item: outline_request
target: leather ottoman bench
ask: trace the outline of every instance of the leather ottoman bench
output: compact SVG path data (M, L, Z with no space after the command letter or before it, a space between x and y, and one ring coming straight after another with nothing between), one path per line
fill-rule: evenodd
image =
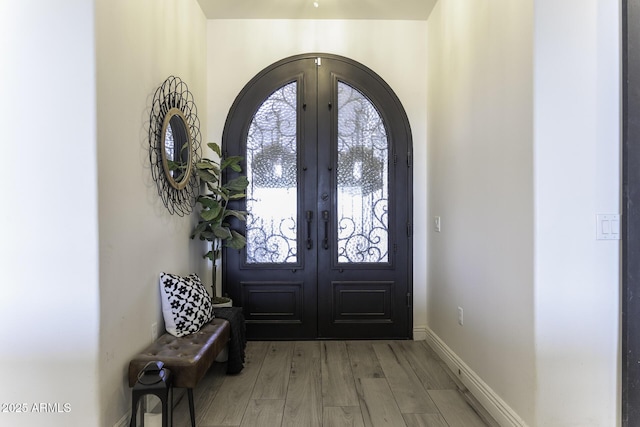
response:
M178 338L166 332L142 352L131 360L129 366L129 386L133 387L137 382L139 373L149 361L162 361L165 367L170 369L174 387L186 388L188 393L189 407L192 427L195 427L195 412L193 394L193 390L206 373L218 355L226 346L230 337L230 326L229 321L215 317L211 322L202 327L198 332Z

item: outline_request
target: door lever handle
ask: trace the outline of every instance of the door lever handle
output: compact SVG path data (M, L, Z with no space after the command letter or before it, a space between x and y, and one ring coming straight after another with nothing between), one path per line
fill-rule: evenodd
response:
M311 237L312 231L312 226L313 212L309 210L310 211L306 211L307 231L306 247L309 250L313 248L313 241Z
M324 210L323 212L322 210L322 218L324 222L324 237L322 245L325 250L329 249L329 241L328 237L329 233L329 212L328 210Z

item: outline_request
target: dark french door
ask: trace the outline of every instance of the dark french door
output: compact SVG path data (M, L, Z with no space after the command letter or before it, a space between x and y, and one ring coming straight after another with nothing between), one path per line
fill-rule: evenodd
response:
M406 114L394 93L375 73L358 63L338 56L309 54L289 58L272 65L250 81L237 98L228 116L223 137L223 146L228 155L242 155L245 159L244 170L250 181L246 200L242 201L249 215L245 226L247 245L243 251L227 250L224 255L224 291L232 297L236 306L243 306L249 339L380 338L410 338L412 324L411 171L411 136Z

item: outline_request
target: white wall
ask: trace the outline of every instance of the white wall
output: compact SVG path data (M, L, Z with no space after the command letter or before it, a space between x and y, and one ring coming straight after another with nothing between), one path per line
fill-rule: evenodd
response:
M18 2L0 2L0 123L4 156L0 214L0 365L2 369L0 403L26 404L26 413L0 413L0 424L4 426L50 426L95 425L100 406L98 396L98 335L99 331L97 183L95 117L94 11L92 2L80 0L62 0L55 2L26 0ZM41 403L53 405L44 412L35 412Z
M440 216L442 231L438 234L429 226L429 261L428 322L430 330L442 340L523 419L534 425L535 382L533 298L533 150L532 105L532 1L490 0L458 1L440 0L432 12L428 24L429 58L428 154L429 212L425 220L431 225L434 216ZM464 309L464 326L458 325L457 307Z
M195 0L98 0L96 4L97 87L100 260L100 367L101 371L100 398L102 404L101 425L112 427L130 407L130 390L125 380L129 359L151 342L151 323L158 322L161 334L163 330L157 275L162 271L184 274L201 271L203 247L188 238L195 221L193 217L172 216L163 205L151 176L148 154L148 131L150 106L156 88L170 75L178 76L186 82L194 96L201 122L201 132L206 136L206 20Z
M620 211L620 94L619 2L615 0L537 0L535 8L535 203L536 207L535 296L538 426L612 426L618 423L619 392L618 376L619 344L619 241L595 241L595 215L599 213L616 213ZM568 386L572 389L570 393L558 393Z
M620 195L619 52L619 6L616 0L539 0L517 3L505 0L460 1L440 0L429 19L429 216L442 215L442 233L429 232L428 324L430 329L529 426L612 426L619 422L618 364L619 352L619 241L595 241L595 214L619 212ZM457 325L456 306L465 308L465 326Z
M380 75L394 90L406 110L413 134L414 160L414 196L414 328L423 332L426 324L426 267L424 261L426 254L426 229L423 220L426 210L426 171L422 166L426 161L426 44L425 38L426 21L365 21L297 20L209 20L208 25L208 125L210 141L220 141L226 117L234 100L246 83L264 68L279 60L293 55L312 52L321 52L346 56L367 66Z

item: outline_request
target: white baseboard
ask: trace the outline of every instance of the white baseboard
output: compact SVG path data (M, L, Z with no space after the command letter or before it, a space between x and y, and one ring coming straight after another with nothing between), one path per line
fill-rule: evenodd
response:
M130 422L131 411L130 410L122 416L122 418L112 427L128 427Z
M427 327L425 326L415 326L413 329L413 340L416 341L423 341L427 339Z
M480 404L484 407L500 426L526 427L527 425L509 405L505 402L467 365L429 328L425 328L426 338L428 343L454 373L459 374L458 377L461 381Z

